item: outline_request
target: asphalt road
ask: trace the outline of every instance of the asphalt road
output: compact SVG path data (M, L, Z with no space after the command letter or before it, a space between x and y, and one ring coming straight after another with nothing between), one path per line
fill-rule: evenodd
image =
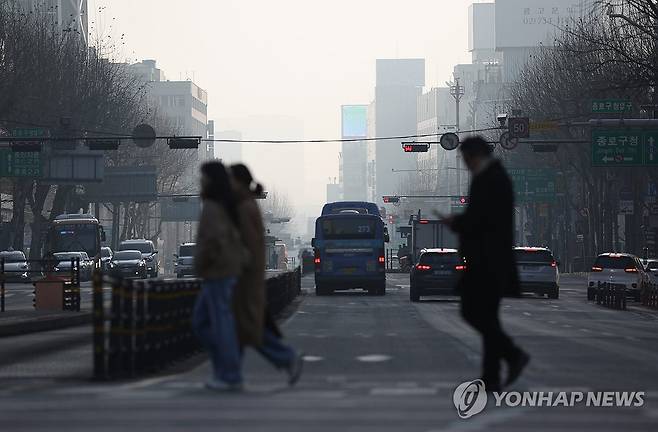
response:
M479 376L480 346L478 336L461 321L457 299L431 298L415 305L408 301L408 275L389 275L386 297L370 297L360 292L340 293L330 297L314 297L311 278L304 279L306 293L296 313L283 325L290 343L306 352L305 374L296 389L287 389L282 375L249 351L245 367L247 391L240 395L215 394L204 389L201 384L210 372L206 363L188 372L114 384L93 383L86 379L91 372L90 328L78 328L0 340L0 426L3 430L84 431L144 430L171 431L227 430L246 431L469 431L484 430L553 431L646 431L658 429L658 312L636 307L620 312L586 302L584 280L563 278L560 300L531 297L504 301L503 316L504 326L532 356L532 363L512 391L645 391L645 406L638 408L584 407L496 407L491 396L485 411L465 421L459 418L452 400L456 386Z

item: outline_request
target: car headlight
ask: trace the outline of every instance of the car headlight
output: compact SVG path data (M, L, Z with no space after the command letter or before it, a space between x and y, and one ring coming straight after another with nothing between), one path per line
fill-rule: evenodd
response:
M144 267L145 266L145 262L144 264L143 262L138 265L140 267Z

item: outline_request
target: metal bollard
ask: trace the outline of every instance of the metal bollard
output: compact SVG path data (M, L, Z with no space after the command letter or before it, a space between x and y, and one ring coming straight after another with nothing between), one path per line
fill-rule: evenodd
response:
M133 377L135 372L134 359L134 316L134 284L132 280L125 279L123 282L121 314L122 314L121 345L122 369L128 376Z
M143 280L135 283L135 289L134 293L135 297L135 320L134 324L135 340L133 355L134 374L139 374L145 371L145 356L147 349L145 333L146 319L146 309L145 305L146 291L146 284Z
M0 312L5 312L5 275L5 259L3 258L1 259L0 260Z
M122 285L120 281L116 280L112 282L111 314L110 312L110 328L108 352L108 375L110 378L118 376L122 364L121 359L121 338L122 320L121 322Z

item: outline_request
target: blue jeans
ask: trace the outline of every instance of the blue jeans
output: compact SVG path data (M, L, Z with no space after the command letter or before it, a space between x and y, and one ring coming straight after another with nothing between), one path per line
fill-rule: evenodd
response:
M290 347L284 344L280 338L270 329L266 327L264 330L263 340L263 344L257 349L259 353L277 368L286 368L290 366L294 360L295 356L295 351Z
M237 384L242 382L240 349L236 331L236 326L232 308L232 299L236 278L226 278L203 281L200 293L196 301L192 322L193 330L205 348L209 352L212 363L215 378L229 384Z

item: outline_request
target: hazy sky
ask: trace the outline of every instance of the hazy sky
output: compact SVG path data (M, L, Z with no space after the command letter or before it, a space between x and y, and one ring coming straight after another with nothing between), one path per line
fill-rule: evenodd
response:
M467 49L468 6L473 0L185 0L90 0L92 33L99 30L118 41L125 34L119 60L155 59L171 81L190 77L209 92L209 118L217 120L219 129L232 124L221 120L267 115L292 117L301 124L290 131L290 138L337 138L340 134L340 105L370 102L374 97L375 63L376 58L425 58L427 63L427 86L443 85L450 78L454 64L470 61ZM305 181L303 196L296 189L293 198L298 206L317 208L324 200L326 179L338 176L337 145L315 145L304 149L304 167L285 167L285 160L278 165L284 169L273 169L274 155L259 146L245 150L245 157L256 169L256 174L267 184L274 184L280 189L286 189L291 181ZM254 125L254 129L242 131L251 137L265 129Z

